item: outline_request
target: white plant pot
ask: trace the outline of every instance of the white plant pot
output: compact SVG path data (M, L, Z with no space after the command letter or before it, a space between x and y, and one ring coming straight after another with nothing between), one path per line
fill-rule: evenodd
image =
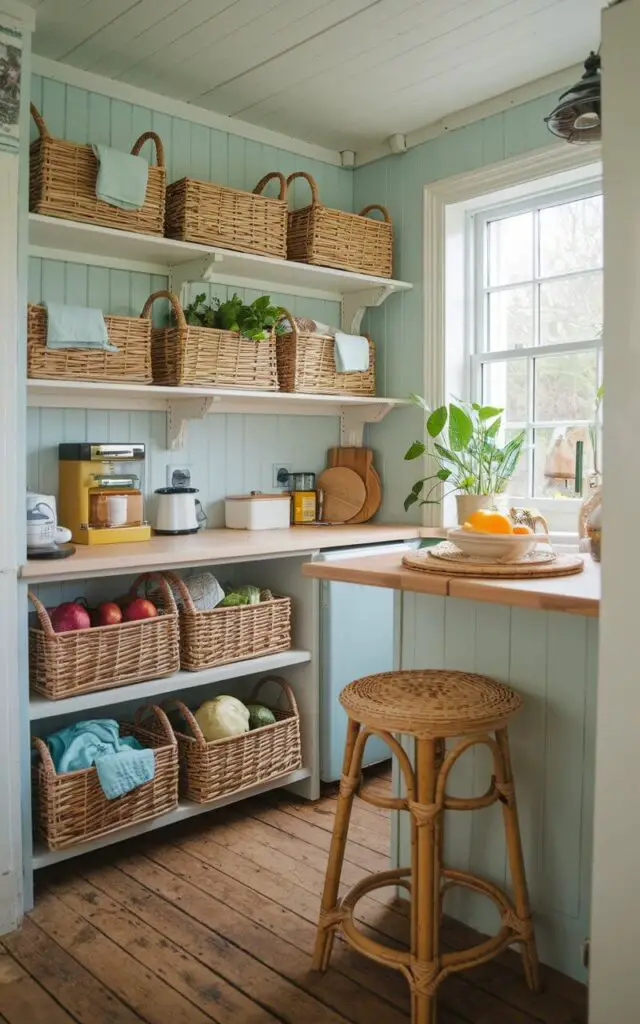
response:
M496 495L457 494L456 499L458 524L462 526L472 513L479 509L490 509L496 507Z

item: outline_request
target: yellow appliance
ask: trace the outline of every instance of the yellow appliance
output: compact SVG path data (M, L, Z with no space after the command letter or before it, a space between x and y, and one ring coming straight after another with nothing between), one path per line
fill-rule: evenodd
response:
M72 532L72 539L77 543L90 545L150 540L151 529L144 519L143 483L145 456L145 444L84 443L64 443L59 445L59 485L58 506L61 519Z

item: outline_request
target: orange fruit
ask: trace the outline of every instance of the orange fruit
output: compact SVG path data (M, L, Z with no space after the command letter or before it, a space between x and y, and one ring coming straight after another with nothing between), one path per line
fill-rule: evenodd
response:
M513 533L519 535L527 535L533 532L528 526L524 525L519 525L513 527Z
M506 514L489 509L478 509L469 516L468 520L464 523L463 528L470 531L493 534L511 534L515 531L509 518Z

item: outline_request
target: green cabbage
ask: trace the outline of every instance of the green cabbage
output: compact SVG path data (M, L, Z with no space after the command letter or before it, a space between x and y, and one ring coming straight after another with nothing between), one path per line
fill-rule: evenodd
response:
M195 718L207 742L219 740L238 735L249 731L249 711L241 701L231 695L221 695L203 703L195 714Z

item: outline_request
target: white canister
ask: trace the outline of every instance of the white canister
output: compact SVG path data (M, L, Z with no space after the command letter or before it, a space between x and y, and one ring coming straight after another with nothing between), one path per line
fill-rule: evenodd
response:
M225 524L227 528L252 530L277 529L290 527L290 494L264 494L260 492L253 492L247 495L228 496L225 500Z

